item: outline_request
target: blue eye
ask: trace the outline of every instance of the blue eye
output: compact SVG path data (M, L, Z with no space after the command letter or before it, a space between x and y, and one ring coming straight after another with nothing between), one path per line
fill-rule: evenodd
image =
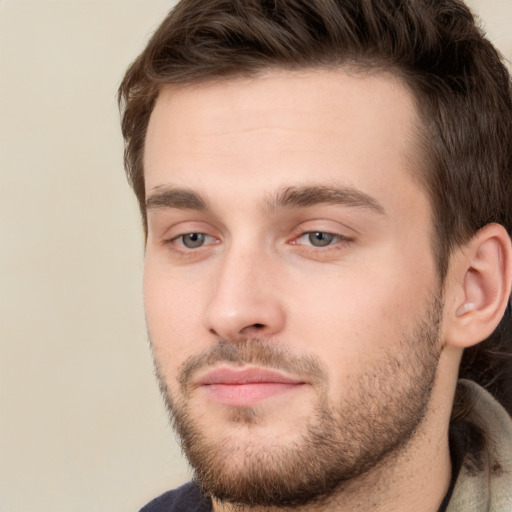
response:
M177 238L180 240L184 247L191 249L197 248L203 246L206 240L206 235L202 233L188 233Z
M316 247L324 247L330 245L334 241L336 241L340 238L330 233L320 232L311 232L304 235L307 236L308 241L312 245Z

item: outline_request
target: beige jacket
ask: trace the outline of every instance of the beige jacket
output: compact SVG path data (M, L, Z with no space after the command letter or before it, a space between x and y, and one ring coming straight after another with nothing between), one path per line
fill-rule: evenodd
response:
M512 512L512 419L498 402L485 390L473 382L462 379L459 384L468 387L475 398L475 405L469 417L469 421L479 426L485 433L488 446L484 471L473 474L463 465L460 471L447 512Z

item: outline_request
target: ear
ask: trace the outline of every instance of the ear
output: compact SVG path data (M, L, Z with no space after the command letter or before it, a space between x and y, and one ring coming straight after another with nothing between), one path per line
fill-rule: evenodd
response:
M494 331L504 314L510 298L512 282L512 247L510 237L503 226L496 224L489 224L477 232L470 242L456 251L452 256L446 283L445 335L446 343L459 348L466 348L477 344L485 339Z

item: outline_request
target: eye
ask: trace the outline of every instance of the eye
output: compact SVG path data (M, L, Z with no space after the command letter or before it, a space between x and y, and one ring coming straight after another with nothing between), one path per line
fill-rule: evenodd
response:
M193 249L198 248L202 246L206 243L208 236L203 233L189 233L178 236L175 240L180 242L185 247L189 249Z
M326 247L335 243L342 241L347 240L347 238L342 236L326 232L318 231L312 232L307 232L298 237L296 243L306 245L310 245L314 247Z
M311 232L303 235L307 237L308 242L312 245L316 247L322 247L330 245L333 241L338 240L336 236L332 234L323 232Z

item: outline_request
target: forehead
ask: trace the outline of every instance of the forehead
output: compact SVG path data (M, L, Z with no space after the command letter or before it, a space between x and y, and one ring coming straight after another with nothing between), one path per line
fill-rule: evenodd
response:
M168 184L184 185L202 189L211 179L213 185L223 182L238 193L237 185L264 176L267 186L287 185L286 181L339 180L350 186L380 189L398 181L411 181L411 175L416 168L415 130L419 123L411 94L398 78L386 73L364 74L337 70L269 71L252 78L240 78L183 86L165 86L159 94L148 127L144 160L146 191Z

